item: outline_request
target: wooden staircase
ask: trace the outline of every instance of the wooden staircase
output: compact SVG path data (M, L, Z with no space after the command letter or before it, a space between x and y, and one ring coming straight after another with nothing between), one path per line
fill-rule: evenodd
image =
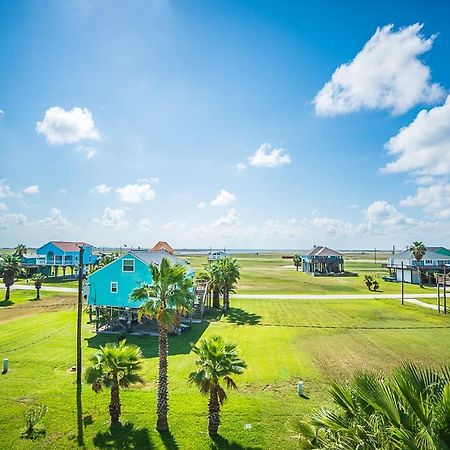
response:
M193 305L193 311L192 309L191 319L195 321L201 321L204 313L204 309L208 292L208 287L207 283L198 283L195 289L196 298Z

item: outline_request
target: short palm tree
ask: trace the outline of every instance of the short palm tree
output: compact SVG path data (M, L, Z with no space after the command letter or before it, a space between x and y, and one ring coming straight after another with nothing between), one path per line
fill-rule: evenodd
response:
M14 255L20 257L18 258L22 258L27 252L27 247L23 244L19 244L15 247L14 251Z
M124 339L118 344L108 343L101 347L91 359L92 366L87 369L85 375L86 382L91 384L93 389L97 394L104 388L111 388L109 410L112 426L119 424L121 412L120 393L120 388L126 388L133 384L144 382L139 373L142 368L142 364L143 360L140 348L134 345L127 345Z
M130 298L134 300L145 300L138 312L139 317L155 318L158 324L159 334L159 356L157 402L157 423L156 427L158 431L165 431L169 430L167 417L168 409L168 346L168 331L178 322L178 312L191 310L194 297L192 280L187 274L183 265L179 264L172 265L167 258L163 258L159 267L155 264L150 265L152 285L142 285L132 291Z
M450 367L444 367L439 370L408 364L394 370L391 378L375 373L360 373L349 384L333 383L331 393L335 408L331 409L323 408L312 416L311 423L300 422L295 426L310 449L355 449L376 450L380 449L393 450L407 449L412 450L448 450L450 446Z
M426 252L426 247L422 242L416 241L415 240L409 250L412 252L416 260L416 265L419 282L420 287L423 287L422 278L419 264Z
M296 254L297 255L294 255L293 259L294 267L295 265L297 272L302 263L302 259L300 255Z
M34 281L34 285L36 290L36 299L39 300L40 300L40 290L42 287L43 282L46 277L42 274L38 273L34 275L32 279Z
M208 283L209 287L213 294L213 308L220 308L220 293L223 292L223 283L222 272L220 266L220 260L215 260L206 265L204 270L198 274L197 279Z
M236 260L231 258L225 258L221 260L217 260L218 267L221 273L222 286L223 294L223 308L224 312L227 312L229 308L229 304L230 292L234 292L237 283L240 278L240 271L239 266Z
M10 255L5 255L0 263L0 271L3 277L3 281L6 287L5 300L10 300L10 288L14 283L21 270L21 261L18 256Z
M242 374L247 364L238 356L235 344L227 343L221 336L214 336L208 339L202 339L192 350L198 357L195 362L197 370L189 374L189 382L199 387L201 393L209 396L208 432L210 436L217 435L220 422L220 414L221 406L228 396L220 383L223 380L228 388L235 388L237 387L231 375L235 374L237 375Z

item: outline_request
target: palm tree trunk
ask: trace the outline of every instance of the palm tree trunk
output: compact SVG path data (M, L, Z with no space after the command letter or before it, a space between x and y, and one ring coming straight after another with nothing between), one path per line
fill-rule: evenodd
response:
M119 387L117 379L115 379L113 384L111 387L111 397L110 402L109 409L111 420L111 425L113 426L119 424L119 420L121 412L121 408L119 391Z
M36 291L37 291L36 298L38 300L40 300L40 288L37 288Z
M219 290L215 289L214 288L213 295L213 307L216 308L220 308L220 294Z
M160 432L169 430L167 415L168 411L168 339L167 330L161 324L159 327L159 363L157 399L157 420L156 429Z
M419 285L422 289L423 287L422 279L420 269L417 265L417 269L418 277Z
M209 405L209 411L208 420L209 418L208 429L209 435L212 436L217 435L220 422L220 405L218 399L217 391L215 388L211 388L210 394Z
M10 286L8 283L6 286L5 300L8 301L10 298Z

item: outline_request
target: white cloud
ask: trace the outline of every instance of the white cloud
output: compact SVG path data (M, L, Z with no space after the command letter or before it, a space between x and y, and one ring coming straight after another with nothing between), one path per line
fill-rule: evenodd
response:
M69 228L73 226L71 222L66 218L62 214L61 210L55 207L52 207L49 216L43 219L38 220L37 223L40 226L48 227L53 228Z
M450 174L450 96L448 96L444 105L435 107L429 110L424 110L420 111L414 121L407 126L401 129L398 134L390 139L385 146L389 153L398 159L386 165L383 170L387 172L412 172L419 175L437 176Z
M327 82L314 99L316 113L320 115L330 115L343 114L360 110L385 109L390 111L394 114L400 114L419 104L432 104L439 100L444 94L442 87L436 83L432 83L430 69L417 58L431 49L435 36L426 39L421 33L422 24L415 24L395 31L393 25L388 25L377 29L375 33L350 63L343 64L333 73L331 81Z
M13 191L12 190L9 185L6 184L6 180L2 179L4 180L0 180L0 198L11 198L19 196Z
M174 231L178 231L178 232L182 231L186 229L186 222L182 220L174 220L162 225L161 224L161 228L165 230Z
M25 215L20 213L3 213L5 214L0 214L0 229L8 229L12 227L21 226L26 224L27 223L27 219Z
M446 218L450 217L450 184L446 183L444 184L434 185L426 187L419 187L415 196L409 196L400 202L402 206L413 207L423 207L424 211L441 218Z
M206 207L206 206L205 202L200 202L197 204L197 208L202 209Z
M104 184L100 184L92 188L90 192L94 193L103 194L103 195L108 193L110 192L112 188L108 185Z
M0 109L0 118L2 118L5 114L4 110Z
M45 113L43 121L36 123L36 131L45 136L48 143L56 145L67 144L79 142L86 140L90 140L97 141L101 139L100 134L96 127L90 111L86 108L75 107L71 110L67 111L60 107L56 106L48 109Z
M150 219L146 218L144 218L139 221L139 230L143 232L148 232L152 231L153 227L153 225Z
M125 209L106 207L101 218L94 219L94 222L106 227L114 228L114 229L118 230L126 228L130 224L125 218Z
M223 189L222 188L220 192L212 201L211 199L210 205L214 207L221 206L225 206L229 204L234 202L236 198L234 194L227 191Z
M90 146L80 145L79 147L78 145L76 149L80 154L81 152L86 159L90 159L94 157L98 153L98 149L94 147Z
M417 223L412 219L407 217L386 201L375 201L368 207L365 213L365 222L361 231L367 230L376 234L388 234L396 231L400 231L405 227L414 225Z
M121 200L126 203L131 203L135 204L139 203L143 201L151 201L156 197L156 193L150 184L146 183L142 184L129 184L123 187L116 189L117 194L118 193Z
M236 168L238 172L241 172L246 170L247 166L245 163L241 162L239 162L238 164L237 162Z
M26 188L25 188L21 191L26 194L38 194L39 192L39 186L35 185L31 185Z
M212 223L212 226L215 227L231 226L237 224L239 220L239 214L237 210L231 207L225 215L221 217L217 220Z
M0 211L4 211L8 210L8 208L6 204L2 202L0 202Z
M260 145L260 146L252 156L248 158L250 165L257 167L263 167L270 168L282 166L290 163L292 158L288 155L283 148L273 148L269 143L265 143Z

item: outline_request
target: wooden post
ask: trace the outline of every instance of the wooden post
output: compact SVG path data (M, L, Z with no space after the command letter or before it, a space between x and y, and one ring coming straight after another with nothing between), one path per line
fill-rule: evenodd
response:
M82 380L81 378L82 372L82 359L81 340L82 318L82 299L83 269L83 258L84 250L83 246L80 246L79 257L78 289L77 315L77 339L76 343L77 349L77 375L76 373L77 384L81 384Z
M402 275L401 286L401 297L402 295L401 302L403 306L404 304L404 264L402 260L401 265L401 271Z
M447 310L446 293L446 276L447 278L446 270L446 266L444 263L444 285L443 289L444 295L444 303L443 307L444 311L444 314L447 314Z
M438 272L436 276L437 282L438 297L437 301L438 313L440 314L441 305L440 300L440 285L439 274Z

